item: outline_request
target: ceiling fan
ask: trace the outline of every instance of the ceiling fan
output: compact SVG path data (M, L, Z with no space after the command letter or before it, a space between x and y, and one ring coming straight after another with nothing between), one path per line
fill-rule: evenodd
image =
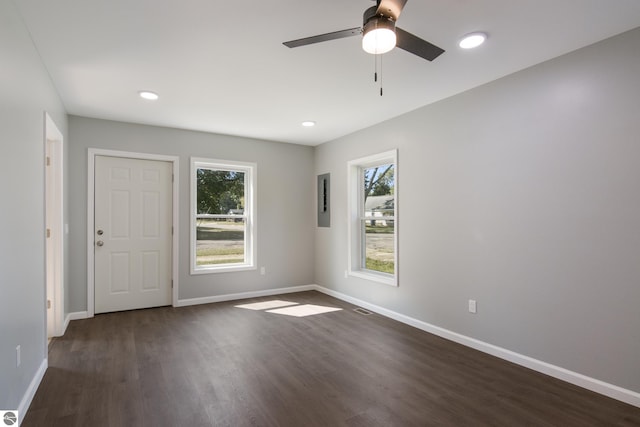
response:
M425 59L431 61L443 53L443 49L424 40L395 26L397 20L408 0L375 0L377 5L366 9L363 15L363 26L289 41L282 43L287 47L292 48L331 40L359 35L363 35L362 47L365 51L372 54L380 54L388 52L396 46Z

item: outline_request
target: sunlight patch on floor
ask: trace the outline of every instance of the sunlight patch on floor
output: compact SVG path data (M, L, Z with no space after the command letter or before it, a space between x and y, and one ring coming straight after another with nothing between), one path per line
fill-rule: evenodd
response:
M268 301L247 304L237 305L234 307L238 308L242 308L252 310L265 310L277 308L294 305L299 304L295 302L276 300L272 300Z
M258 311L264 311L271 313L299 317L303 317L343 310L340 308L323 306L308 304L301 304L294 302L279 300L270 300L261 302L237 305L233 307Z
M330 307L307 304L299 305L282 308L267 310L267 312L272 313L285 315L298 317L302 317L319 314L343 310L340 308Z

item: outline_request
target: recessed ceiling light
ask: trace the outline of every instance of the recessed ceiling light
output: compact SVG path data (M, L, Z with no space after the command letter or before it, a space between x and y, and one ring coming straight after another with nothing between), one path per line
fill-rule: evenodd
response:
M479 46L484 43L487 38L487 34L482 32L476 32L465 35L459 42L459 46L464 49L471 49Z
M147 100L156 100L160 97L155 93L150 91L140 91L139 94L140 97Z
M304 121L300 124L305 127L312 127L316 125L316 122L314 121Z

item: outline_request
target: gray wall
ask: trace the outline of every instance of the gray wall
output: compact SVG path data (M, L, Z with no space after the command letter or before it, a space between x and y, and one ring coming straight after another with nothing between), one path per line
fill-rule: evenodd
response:
M640 79L640 28L318 147L316 151L316 173L332 173L332 228L316 230L316 280L318 284L432 324L617 385L640 393ZM344 279L347 262L347 188L346 164L349 160L397 147L399 151L399 288L395 288L354 278ZM468 314L467 299L477 299L478 314Z
M70 116L70 163L70 225L71 235L70 248L71 268L70 311L85 311L87 307L86 239L87 191L87 148L94 148L180 156L179 256L179 299L186 299L311 284L314 277L314 237L315 215L313 204L315 179L313 173L313 147L271 142L166 128L115 122ZM190 275L189 270L189 196L190 156L258 163L257 222L257 264L266 268L267 275L261 276L259 270L221 274Z
M0 219L0 409L17 409L30 383L46 356L45 303L44 188L44 112L48 111L65 137L67 127L64 109L25 27L12 2L7 0L0 0L0 56L2 64L0 68L0 179L2 183ZM21 345L22 364L16 368L16 345Z

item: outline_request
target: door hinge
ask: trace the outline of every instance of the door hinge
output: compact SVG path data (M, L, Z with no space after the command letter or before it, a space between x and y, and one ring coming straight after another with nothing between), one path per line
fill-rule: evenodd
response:
M47 300L47 309L51 309L51 300Z
M46 158L46 166L50 166L51 160L50 162L50 158L48 155Z
M172 174L172 183L175 182L175 176L176 175Z
M173 284L173 280L171 280L171 286L172 290L174 286Z
M171 230L171 234L173 237L174 233L174 228L172 225Z
M50 238L51 236L51 231L48 227L46 230L46 238Z

